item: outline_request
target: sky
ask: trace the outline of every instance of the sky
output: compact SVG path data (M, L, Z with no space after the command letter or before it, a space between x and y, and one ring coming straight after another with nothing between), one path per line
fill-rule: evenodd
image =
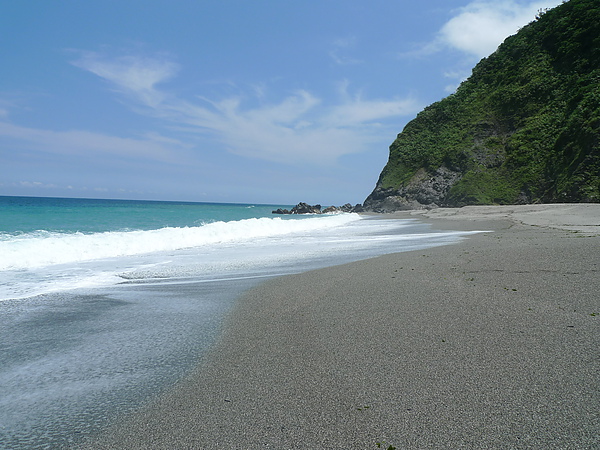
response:
M491 55L505 38L534 19L539 10L559 5L561 0L268 0L23 0L0 2L0 195L159 200L293 205L301 201L326 205L362 202L374 188L395 137L422 108L451 94L481 58Z

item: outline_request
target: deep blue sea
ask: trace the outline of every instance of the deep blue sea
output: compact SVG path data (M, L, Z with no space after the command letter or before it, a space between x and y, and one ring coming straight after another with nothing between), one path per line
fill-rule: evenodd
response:
M453 243L467 236L467 232L435 231L419 221L350 214L302 216L276 216L270 211L291 205L263 205L11 197L0 197L0 448L65 448L95 434L175 383L196 365L218 336L222 320L240 294L266 278L349 262L384 254Z

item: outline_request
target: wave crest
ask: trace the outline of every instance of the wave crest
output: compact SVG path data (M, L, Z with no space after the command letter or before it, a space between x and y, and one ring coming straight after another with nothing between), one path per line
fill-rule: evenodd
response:
M176 250L226 243L240 242L258 239L265 239L292 234L317 231L345 225L361 218L355 214L346 214L339 216L327 216L296 219L268 218L254 218L235 221L207 223L197 227L170 227L146 231L119 231L88 234L80 233L58 233L41 231L0 239L0 270L17 270L69 263Z

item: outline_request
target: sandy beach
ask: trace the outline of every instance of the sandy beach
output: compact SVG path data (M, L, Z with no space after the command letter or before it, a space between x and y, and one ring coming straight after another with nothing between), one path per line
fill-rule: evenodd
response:
M156 449L347 449L502 448L571 449L600 448L600 204L471 207L396 213L397 218L415 218L432 224L436 229L483 230L457 244L396 254L269 280L245 293L227 319L218 344L191 375L170 392L96 439L89 448Z

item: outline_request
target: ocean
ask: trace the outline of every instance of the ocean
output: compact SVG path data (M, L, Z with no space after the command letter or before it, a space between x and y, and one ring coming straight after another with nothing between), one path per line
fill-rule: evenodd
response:
M274 216L271 211L291 205L232 204L18 197L0 197L0 448L62 448L77 444L102 430L170 387L187 374L217 339L221 323L241 293L268 278L364 259L383 254L456 243L470 233L434 230L417 220L399 220L376 216L350 214Z

